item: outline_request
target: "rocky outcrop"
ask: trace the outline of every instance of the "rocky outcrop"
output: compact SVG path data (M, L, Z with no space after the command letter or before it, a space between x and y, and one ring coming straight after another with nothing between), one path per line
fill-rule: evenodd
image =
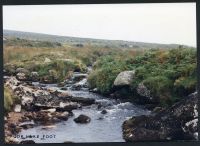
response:
M135 75L135 71L124 71L120 73L119 73L114 82L114 86L127 86L128 85L129 86L133 80L133 79Z
M85 115L79 115L78 117L73 120L77 123L81 123L81 124L85 123L89 123L91 120L91 118Z
M158 113L149 116L145 116L133 117L130 119L125 121L122 126L123 130L123 138L127 141L133 142L136 141L153 141L174 140L193 140L197 139L197 123L198 119L197 104L198 100L197 95L197 93L194 93L183 99L179 102L175 104L171 107L158 112Z

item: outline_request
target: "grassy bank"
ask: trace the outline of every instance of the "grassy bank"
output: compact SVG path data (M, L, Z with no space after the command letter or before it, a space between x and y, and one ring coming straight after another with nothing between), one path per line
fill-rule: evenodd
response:
M170 105L178 100L183 97L195 91L197 82L196 75L196 50L188 48L175 48L177 49L163 50L156 49L152 50L146 50L144 54L130 55L131 54L121 55L110 55L101 57L96 64L93 71L90 75L88 80L91 88L96 88L103 94L109 94L113 92L113 84L115 79L120 72L128 70L135 70L135 76L130 87L132 91L126 94L130 98L138 98L139 96L136 91L139 84L142 83L151 91L151 96L158 99L161 105L165 106Z
M60 82L67 78L72 74L70 73L76 71L81 72L86 72L86 67L91 65L101 56L114 53L114 49L107 48L103 48L90 45L90 44L82 46L78 46L78 47L65 44L60 45L60 44L48 42L42 42L36 43L38 42L28 40L20 39L13 39L4 43L4 68L11 74L15 74L15 70L18 68L24 68L31 72L38 72L41 81L47 79L53 82Z

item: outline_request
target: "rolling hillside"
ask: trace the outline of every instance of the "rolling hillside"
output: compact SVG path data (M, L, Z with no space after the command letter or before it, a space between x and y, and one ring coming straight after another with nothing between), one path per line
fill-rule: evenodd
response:
M16 38L32 40L37 41L41 41L56 42L64 44L75 45L79 45L90 44L94 45L99 46L110 48L139 48L161 48L165 49L172 48L176 48L180 45L176 44L160 44L154 43L136 42L127 41L117 40L105 40L101 39L83 38L74 37L64 36L53 35L38 33L27 32L8 30L3 30L3 37L6 38Z

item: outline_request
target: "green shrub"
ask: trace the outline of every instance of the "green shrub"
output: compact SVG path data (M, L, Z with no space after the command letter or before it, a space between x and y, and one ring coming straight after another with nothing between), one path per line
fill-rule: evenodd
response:
M126 70L127 68L127 67L124 61L118 60L113 58L115 57L112 56L106 56L102 58L95 64L94 69L94 71L89 75L88 80L90 87L95 88L97 88L101 93L106 94L110 93L111 92L113 87L113 83L118 74L122 71Z
M153 77L150 77L144 80L143 82L146 87L151 91L151 96L155 97L153 98L158 98L158 101L163 100L170 100L171 95L171 91L173 88L173 82L164 76L157 76Z
M178 49L162 50L155 49L153 50L146 50L144 54L141 54L137 56L128 56L130 55L125 56L121 54L115 54L103 56L98 59L94 66L94 70L89 76L88 81L92 88L96 88L102 93L111 93L114 80L119 73L126 70L135 70L135 77L131 85L131 91L130 95L136 95L138 94L134 94L139 83L143 82L151 92L152 96L158 100L162 106L166 106L170 105L179 100L183 97L195 91L197 82L196 77L196 50L188 48L176 48ZM136 98L133 96L131 96L131 98Z

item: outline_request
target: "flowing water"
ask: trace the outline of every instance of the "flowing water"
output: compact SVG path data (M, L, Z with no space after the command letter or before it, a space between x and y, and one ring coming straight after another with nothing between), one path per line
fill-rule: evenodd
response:
M18 134L21 135L39 135L39 138L30 138L37 143L62 143L66 141L76 142L124 142L122 135L122 129L121 127L123 122L127 119L133 116L145 115L150 114L150 111L144 109L133 104L129 102L113 99L109 99L98 94L89 92L87 88L83 88L80 90L70 90L70 88L67 90L74 96L81 97L94 98L98 102L99 102L103 105L100 109L97 104L92 104L94 105L84 107L81 109L73 110L74 116L65 121L55 124L55 126L49 129L44 129L43 126L38 126L30 129L24 130ZM86 124L77 124L72 120L81 114L85 114L91 118L91 122ZM52 87L59 89L56 84L46 85L41 85L45 88L52 88ZM102 115L101 111L106 108L107 113ZM37 86L41 84L33 83Z

